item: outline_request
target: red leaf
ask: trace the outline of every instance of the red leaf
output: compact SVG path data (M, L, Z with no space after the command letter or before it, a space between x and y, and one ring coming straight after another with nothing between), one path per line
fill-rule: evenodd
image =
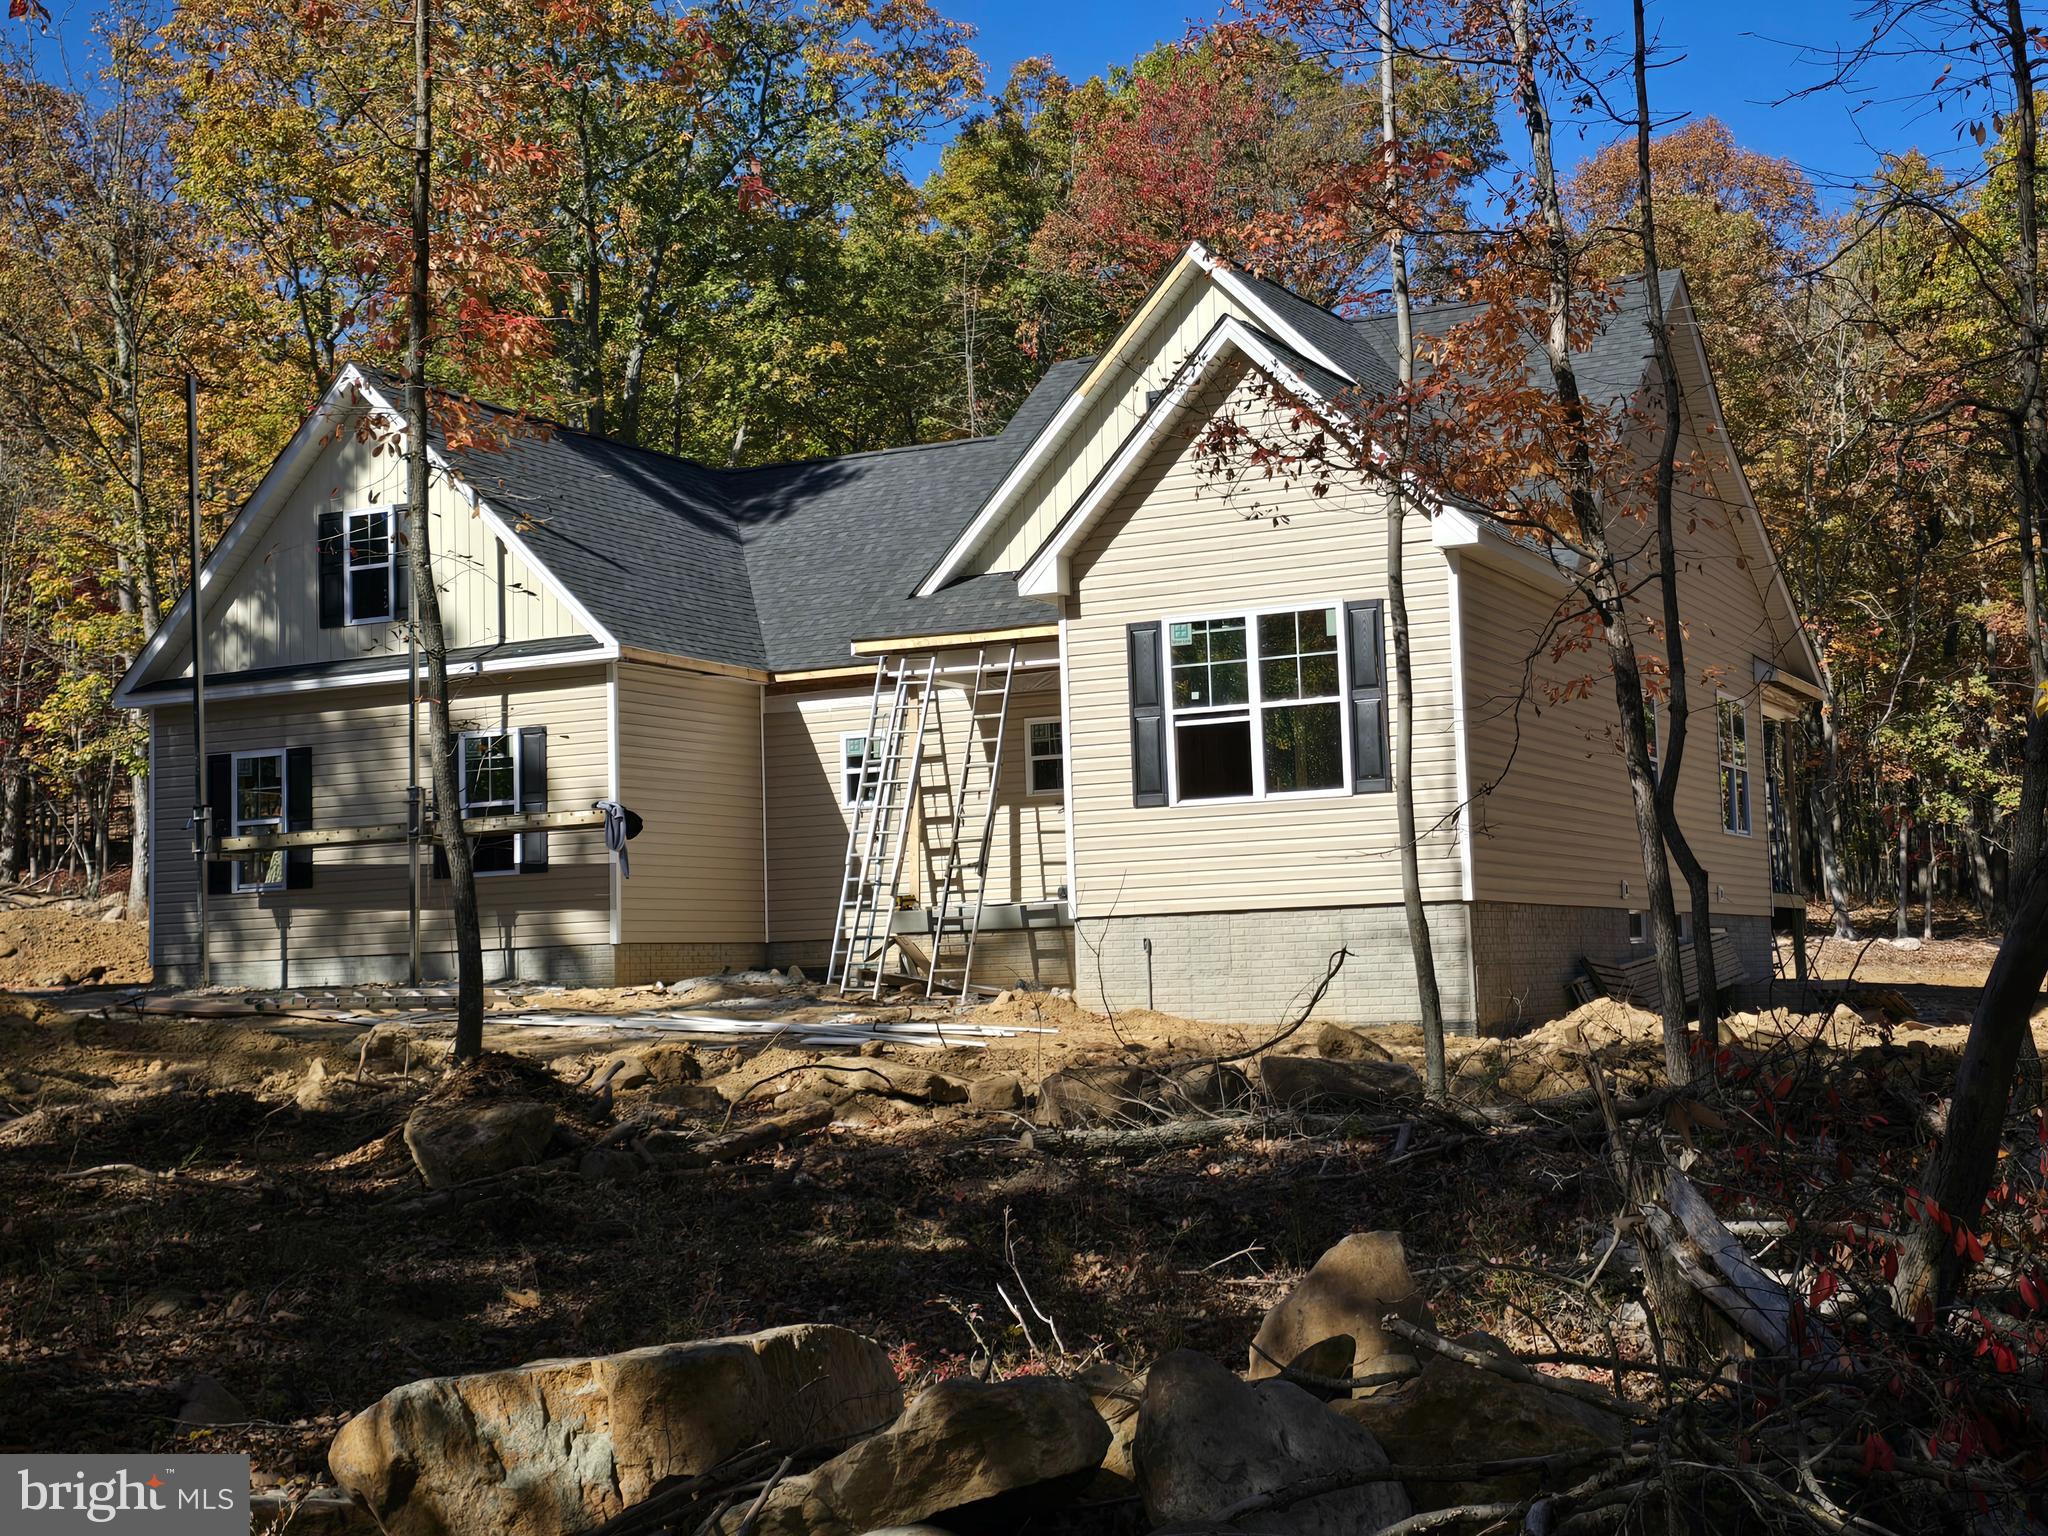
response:
M1894 1470L1896 1461L1895 1454L1888 1442L1878 1433L1873 1431L1864 1439L1861 1469L1866 1477L1875 1470L1887 1472Z

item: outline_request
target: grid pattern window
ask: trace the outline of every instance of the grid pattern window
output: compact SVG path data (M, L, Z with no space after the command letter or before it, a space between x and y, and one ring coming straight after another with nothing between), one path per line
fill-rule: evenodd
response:
M1746 712L1739 701L1722 697L1718 702L1719 783L1724 829L1728 833L1747 836L1751 831L1750 806L1750 774Z
M843 733L840 738L840 760L842 805L850 809L859 801L874 801L877 792L876 773L879 763L870 770L867 758L868 737L860 733Z
M1338 791L1348 783L1343 669L1337 605L1326 605L1168 622L1168 643L1175 799L1182 802Z
M286 829L286 758L283 750L237 753L233 759L233 834L237 836L279 832ZM235 891L256 892L284 889L286 881L286 855L282 850L241 855L233 865Z
M392 513L387 507L348 512L346 519L344 559L347 623L356 624L386 621L394 614Z
M1054 718L1027 721L1027 745L1028 793L1035 796L1060 795L1064 789L1064 759L1063 726L1061 720Z
M519 805L517 736L514 732L466 732L462 738L462 817L516 815ZM514 873L519 865L519 835L515 833L488 833L473 838L474 871L479 875Z
M1628 936L1630 944L1647 944L1650 940L1648 913L1642 910L1630 910L1628 914ZM1682 910L1675 913L1679 943L1690 943L1692 936L1691 913Z

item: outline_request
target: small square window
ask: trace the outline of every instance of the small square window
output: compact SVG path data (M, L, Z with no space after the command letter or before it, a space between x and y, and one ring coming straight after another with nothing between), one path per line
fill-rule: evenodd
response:
M1064 788L1063 724L1059 719L1030 720L1027 724L1028 793L1034 796L1060 795Z

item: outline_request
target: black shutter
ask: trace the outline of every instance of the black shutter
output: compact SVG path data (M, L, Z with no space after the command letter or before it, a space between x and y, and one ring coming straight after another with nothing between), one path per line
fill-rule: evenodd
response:
M437 839L432 845L431 869L430 874L432 879L446 881L450 879L451 875L445 848Z
M544 727L525 727L518 732L519 772L519 811L523 814L545 813L548 809L547 760L546 731ZM548 834L542 830L520 833L519 869L525 873L545 872L548 867Z
M391 612L394 619L403 620L409 616L410 586L409 536L403 537L409 529L409 523L403 512L391 512L392 599Z
M287 831L311 830L313 822L313 775L312 752L309 747L293 747L286 750L285 772L286 814L285 827ZM285 860L285 884L287 889L306 889L313 885L313 850L309 848L287 849Z
M1382 602L1375 600L1345 604L1346 635L1350 674L1350 724L1352 736L1353 793L1386 792L1390 787Z
M319 621L321 628L339 628L345 625L344 515L337 510L320 513L318 520Z
M233 826L232 797L232 754L208 754L206 762L206 794L211 810L211 825L216 838L231 834ZM232 889L232 861L212 858L205 863L206 893L213 895L230 893Z
M1133 786L1133 803L1137 807L1166 805L1167 801L1161 643L1161 625L1154 622L1129 625L1127 632Z

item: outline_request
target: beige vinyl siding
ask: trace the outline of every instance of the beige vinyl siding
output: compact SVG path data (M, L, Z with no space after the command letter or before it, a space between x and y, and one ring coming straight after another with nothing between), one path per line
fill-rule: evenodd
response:
M341 427L286 496L271 526L249 546L209 607L208 673L349 659L374 654L402 655L407 647L403 624L385 622L324 629L319 625L317 528L320 514L404 501L405 470L402 456L366 441ZM453 649L483 644L570 637L587 631L544 579L499 539L458 489L437 473L431 490L430 537L448 644ZM156 675L189 675L189 644L181 639Z
M841 735L865 733L870 721L870 693L863 690L815 694L770 694L763 723L768 801L769 937L777 943L821 939L830 936L844 864L849 823L839 766ZM1065 881L1065 833L1062 801L1024 798L1023 717L1058 714L1056 685L1026 691L1020 683L1005 736L1001 797L991 844L987 901L998 902L1051 900ZM951 784L958 771L968 710L963 689L946 688L933 712L920 779L919 815L912 827L914 853L905 855L900 890L921 897L934 891L944 871L943 852L950 836Z
M1077 892L1083 916L1205 912L1382 903L1401 899L1394 798L1387 793L1138 808L1133 806L1126 626L1135 622L1241 612L1255 607L1385 598L1385 523L1380 496L1352 484L1317 498L1311 485L1262 481L1238 491L1218 484L1201 468L1184 431L1173 434L1083 541L1074 558L1067 639ZM1405 560L1417 691L1415 787L1425 899L1457 900L1462 869L1450 818L1458 799L1453 713L1448 568L1420 516L1407 524ZM1233 410L1248 420L1266 409L1241 369L1208 393L1208 408Z
M1553 657L1553 618L1579 611L1568 589L1467 561L1463 596L1471 783L1492 788L1474 810L1474 893L1478 900L1641 909L1645 904L1641 854L1618 736L1617 706L1603 642L1574 618L1556 632L1583 643ZM1677 804L1687 838L1716 889L1715 911L1755 915L1770 911L1762 706L1753 663L1760 657L1804 671L1783 625L1771 618L1763 553L1726 504L1681 495L1676 523L1691 709ZM1724 831L1719 801L1718 695L1738 700L1748 719L1750 835ZM1662 657L1659 589L1646 581L1631 612L1638 652L1647 664ZM1660 704L1660 762L1668 760L1669 711Z
M629 845L632 875L620 885L623 943L764 941L761 687L747 681L622 662L619 667L619 798L645 820L642 834Z
M1214 326L1225 317L1251 318L1207 275L1199 273L1162 296L1158 310L1124 339L1110 366L1101 370L1064 442L1036 472L1001 523L982 540L965 574L1019 569L1098 474L1145 412L1147 392L1165 387Z
M276 965L279 984L290 984L292 963L372 956L396 957L387 972L402 978L408 942L406 852L403 844L318 851L311 889L218 895L209 898L212 955L237 968ZM208 753L309 746L313 756L314 826L403 822L405 814L405 700L402 690L378 688L332 695L217 703L208 707ZM547 728L550 809L579 809L605 794L609 779L606 678L599 668L515 680L473 679L458 683L453 715L464 728ZM546 873L484 876L477 881L486 954L560 946L604 945L609 941L609 866L600 833L552 832ZM192 964L197 960L195 874L186 824L193 780L189 713L169 708L154 711L156 774L154 781L155 913L158 964ZM433 955L451 950L447 884L430 878L425 887L424 949Z

